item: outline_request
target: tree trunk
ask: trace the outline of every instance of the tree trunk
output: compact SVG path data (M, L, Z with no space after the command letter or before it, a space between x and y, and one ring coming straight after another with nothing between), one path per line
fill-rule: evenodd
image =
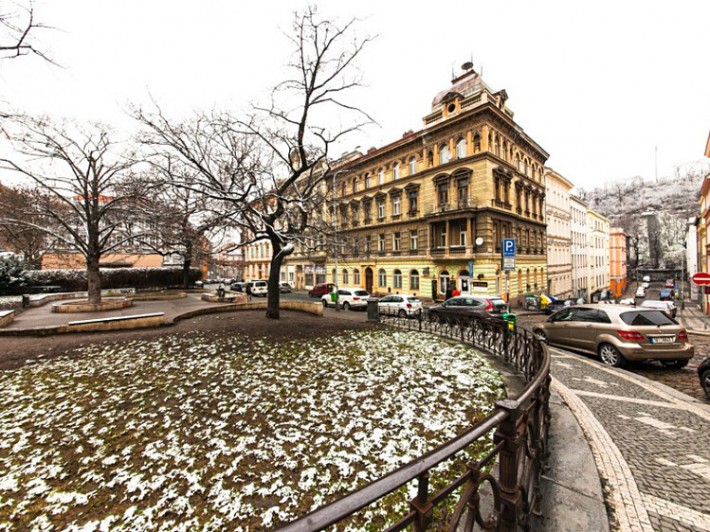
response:
M280 299L280 271L284 256L280 253L280 249L277 253L275 248L272 258L268 283L268 292L267 296L268 300L267 305L266 317L270 319L279 319L280 317L279 311Z
M190 279L189 280L191 264L192 260L191 259L191 255L187 255L184 259L183 264L183 289L187 289L190 287L189 283Z
M88 293L88 303L97 305L101 303L101 281L99 263L98 257L87 257L87 271Z

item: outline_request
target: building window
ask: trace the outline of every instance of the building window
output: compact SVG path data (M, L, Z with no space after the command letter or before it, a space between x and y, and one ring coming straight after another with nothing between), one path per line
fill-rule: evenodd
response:
M411 270L410 275L410 290L418 290L419 288L419 275L417 270Z
M366 173L365 176L364 181L366 182L364 183L365 189L371 188L370 187L371 183L370 182L370 177L369 173Z
M416 173L416 158L412 157L409 161L409 175L412 175Z
M474 140L474 153L476 153L480 152L481 148L481 138L479 134L477 132L474 137L473 142Z
M448 163L451 159L451 154L447 145L443 145L440 147L439 156L439 164L444 164Z
M460 179L458 182L458 198L459 206L463 207L468 206L468 193L469 195L468 178L464 179Z
M385 204L384 199L380 199L379 201L378 199L378 219L384 219L385 215Z
M399 179L400 177L400 167L398 163L396 163L393 167L393 180Z
M380 269L378 273L378 283L380 287L386 287L386 273L384 269Z
M398 269L394 271L393 278L393 284L395 289L401 289L402 287L402 276L401 271Z
M413 230L411 231L410 232L410 249L413 250L418 250L418 234L417 230Z
M343 285L348 285L349 283L349 273L347 269L344 269L343 272Z
M352 183L352 185L353 193L357 192L357 178L353 178Z
M393 215L396 216L401 214L401 198L399 194L393 197Z
M439 247L441 248L445 248L447 244L447 236L445 227L441 227L443 228L440 228L439 239Z
M409 193L409 214L412 215L417 213L418 209L418 190L410 190Z
M383 185L384 183L384 170L382 169L381 168L378 172L378 181L379 185Z
M438 199L439 207L443 207L447 206L448 202L448 183L444 182L439 184L437 187Z
M332 272L332 282L337 285L338 283L338 281L336 273L336 269L333 269Z
M445 270L440 273L439 280L439 292L444 294L447 290L449 286L450 278L448 271Z
M378 239L378 252L383 253L385 252L385 234L379 234Z
M466 157L466 143L465 139L462 138L457 142L456 147L456 155L458 159L461 159Z
M401 233L399 232L395 232L393 236L393 251L399 252L401 249Z
M462 246L466 246L467 244L467 228L465 223L460 224L459 239L459 245Z
M361 282L360 277L360 273L359 269L354 269L353 275L354 281L355 286L360 286Z

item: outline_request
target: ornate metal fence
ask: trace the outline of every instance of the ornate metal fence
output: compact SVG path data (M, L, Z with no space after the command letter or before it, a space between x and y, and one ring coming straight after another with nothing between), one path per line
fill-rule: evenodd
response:
M501 358L507 366L521 374L527 384L519 396L498 401L491 414L456 438L397 470L283 527L283 531L304 531L319 530L339 523L416 479L418 494L409 502L409 511L386 530L394 531L412 529L416 531L431 530L467 531L478 530L529 530L533 516L538 514L541 475L546 467L549 408L550 357L546 346L526 331L517 332L508 329L507 323L476 320L431 320L425 314L410 318L397 316L380 315L379 321L385 325L434 334L454 339ZM493 446L483 457L466 465L465 472L434 492L430 485L432 470L439 464L461 458L463 452L486 439L493 430ZM437 511L448 503L446 511ZM452 507L451 497L457 497Z

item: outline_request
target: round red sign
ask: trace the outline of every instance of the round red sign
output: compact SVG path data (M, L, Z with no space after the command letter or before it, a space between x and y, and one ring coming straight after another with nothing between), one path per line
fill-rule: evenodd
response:
M710 285L710 273L704 272L698 272L692 276L692 281L697 285Z

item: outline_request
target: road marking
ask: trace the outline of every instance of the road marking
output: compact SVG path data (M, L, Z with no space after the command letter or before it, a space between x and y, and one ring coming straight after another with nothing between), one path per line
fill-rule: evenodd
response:
M710 516L692 509L653 496L648 494L642 494L643 503L648 510L659 515L695 528L703 531L710 532Z
M574 389L570 389L579 396L585 396L611 400L649 406L681 410L685 410L685 406L663 402L616 395L606 394L596 392Z
M638 412L639 417L632 417L625 415L617 415L617 417L626 420L635 420L639 422L655 428L660 432L670 437L675 437L681 429L682 430L693 433L697 431L693 429L689 429L685 427L676 427L675 425L659 420L644 412Z
M594 384L602 388L607 388L610 386L618 386L618 383L611 383L607 381L598 380L593 378L589 376L586 376L582 379L574 377L570 380L572 380L580 382L584 382Z

